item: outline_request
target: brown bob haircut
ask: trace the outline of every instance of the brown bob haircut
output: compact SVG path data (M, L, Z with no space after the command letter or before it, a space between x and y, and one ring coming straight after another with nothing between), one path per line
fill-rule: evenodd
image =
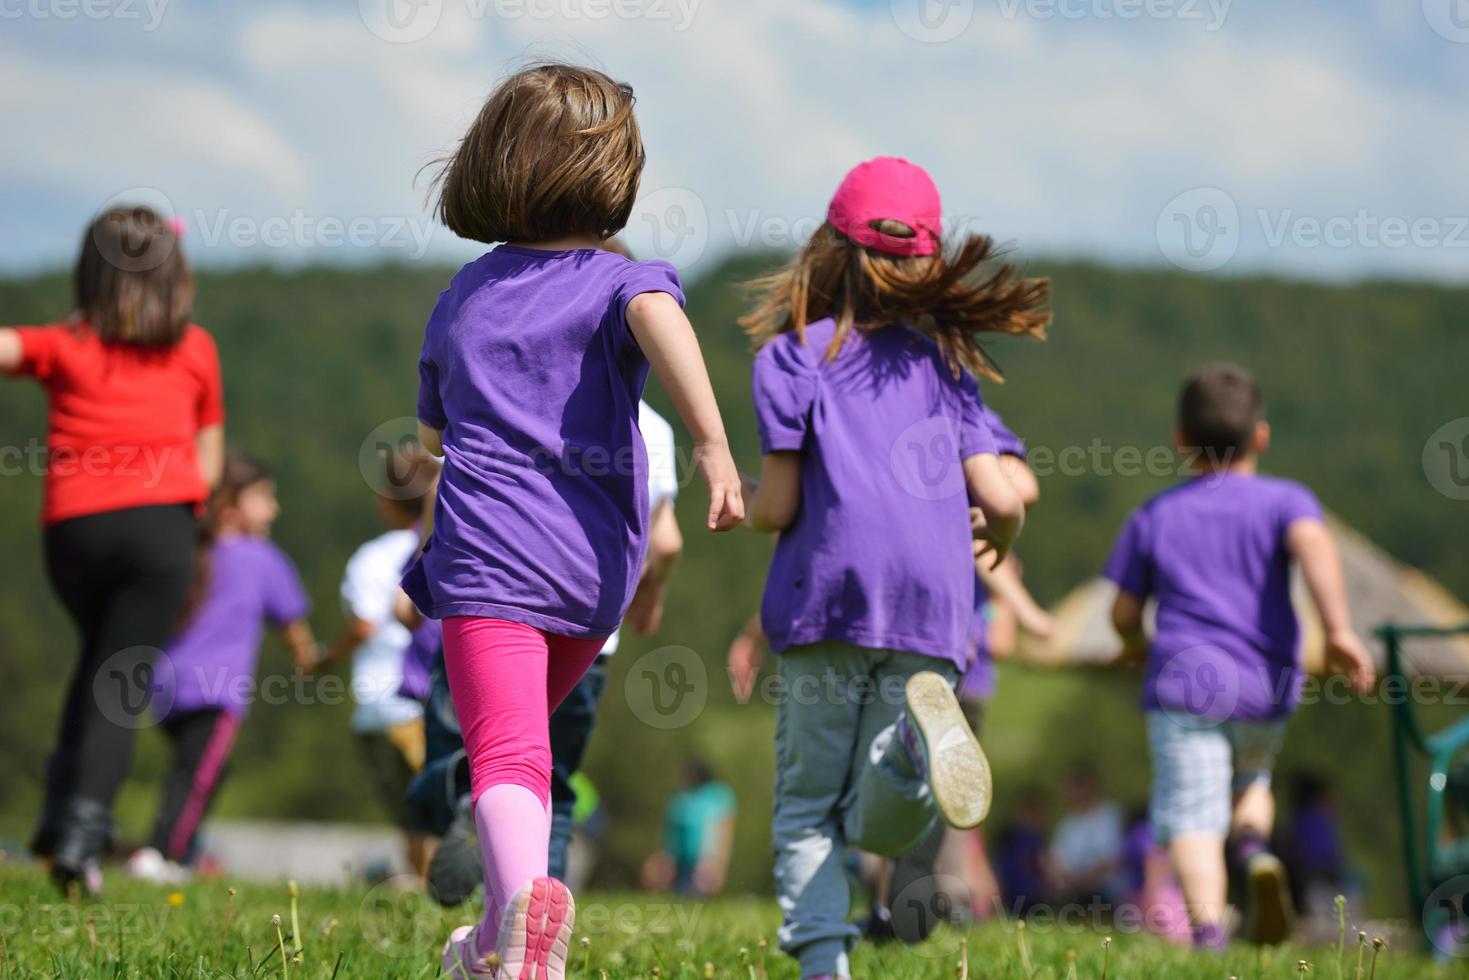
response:
M72 319L86 323L105 342L150 347L168 347L180 342L191 319L195 282L176 235L158 214L145 206L125 206L108 209L94 220L85 233L74 273L75 304Z
M438 217L455 235L480 242L547 241L577 234L608 238L626 226L636 198L645 155L635 115L633 89L594 69L558 63L540 63L514 73L494 90L454 152L443 160L436 180Z
M785 268L750 284L759 298L755 309L739 321L758 348L779 334L795 331L804 338L805 325L830 316L836 320L836 330L825 356L834 358L851 332L905 322L934 339L955 375L964 370L1002 381L999 369L979 342L987 332L1042 337L1051 320L1048 279L1020 277L1010 263L1001 261L990 236L972 235L929 256L896 256L860 245L826 222ZM899 237L913 237L917 230L897 221L886 219L871 222L875 230Z
M1189 376L1179 396L1178 423L1182 440L1187 447L1208 453L1214 460L1226 460L1248 456L1253 450L1255 428L1262 418L1263 404L1259 384L1248 370L1236 364L1222 362L1205 365Z

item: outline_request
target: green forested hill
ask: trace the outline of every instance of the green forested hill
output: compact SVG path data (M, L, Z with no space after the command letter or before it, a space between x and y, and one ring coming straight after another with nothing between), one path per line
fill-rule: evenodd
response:
M1469 356L1469 290L1396 283L1332 286L1262 279L1207 279L1160 271L1125 271L1085 264L1035 261L1031 271L1053 276L1055 322L1049 342L1002 341L992 348L1008 379L985 393L1034 450L1044 492L1021 547L1036 594L1051 601L1098 569L1123 514L1171 478L1129 470L1153 447L1169 445L1175 389L1183 373L1205 360L1227 358L1252 366L1265 389L1276 440L1265 467L1313 486L1326 505L1395 554L1469 597L1469 504L1438 494L1422 472L1424 442L1441 424L1469 413L1461 378ZM420 327L449 269L388 266L374 269L216 272L200 276L198 320L216 335L225 364L230 443L275 461L285 508L275 537L296 559L317 602L316 627L325 636L340 624L335 590L344 560L376 528L372 502L356 462L359 448L376 425L413 412ZM681 511L688 542L660 637L630 639L620 651L588 768L617 820L602 868L605 881L626 884L655 841L662 802L684 751L702 752L739 791L742 802L735 885L766 887L773 717L770 705L734 705L722 676L725 644L758 603L769 543L742 533L715 539L701 531L702 491L693 485ZM37 523L40 479L15 462L44 432L44 399L32 385L0 384L3 579L0 595L0 828L20 834L34 805L41 756L49 739L75 640L44 582ZM1114 793L1132 802L1146 793L1147 768L1131 678L1036 674L1007 668L987 739L996 762L1002 820L1009 786L1052 783L1070 761L1095 759ZM248 723L220 813L358 819L377 812L352 755L345 704L260 704ZM1383 906L1396 899L1394 818L1386 804L1387 728L1381 708L1309 708L1296 723L1284 766L1319 765L1340 780L1350 832ZM747 257L717 267L691 284L689 310L703 340L739 462L752 469L759 462L749 399L747 344L733 321L746 302L737 284L771 265L772 257ZM643 723L629 704L639 656L667 643L691 648L708 668L707 707L691 725L667 732ZM53 276L0 283L0 323L46 322L66 310L67 279ZM161 742L149 733L122 808L128 831L142 833L151 812ZM284 670L278 652L266 652L267 670Z

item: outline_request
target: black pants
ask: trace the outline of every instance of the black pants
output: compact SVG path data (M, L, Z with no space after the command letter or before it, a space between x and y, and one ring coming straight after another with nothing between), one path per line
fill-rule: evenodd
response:
M48 766L46 801L39 841L45 841L70 803L81 798L109 808L130 768L136 730L151 724L148 703L153 661L172 634L187 601L194 568L197 522L189 505L129 508L76 518L52 525L45 531L45 554L50 580L81 634L81 651L64 706L55 751Z
M162 726L174 745L174 757L165 780L162 802L152 837L152 846L170 860L182 863L191 862L199 828L223 781L239 725L239 719L228 711L206 709L170 717Z
M552 826L549 851L549 875L560 879L565 877L568 851L574 830L573 814L577 796L570 779L580 769L596 719L597 712L606 683L608 670L605 657L598 657L575 687L550 718L550 742L553 766L551 785Z

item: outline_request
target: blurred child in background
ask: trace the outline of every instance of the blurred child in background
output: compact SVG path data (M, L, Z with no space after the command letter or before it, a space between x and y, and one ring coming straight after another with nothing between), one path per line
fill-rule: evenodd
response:
M1255 942L1279 943L1289 936L1292 915L1281 862L1266 849L1276 815L1270 775L1288 720L1300 697L1299 628L1290 598L1290 566L1298 564L1324 624L1330 656L1363 692L1374 684L1374 665L1351 623L1337 550L1314 494L1295 482L1259 475L1256 468L1271 436L1257 383L1245 368L1213 363L1191 374L1180 395L1175 443L1189 458L1194 477L1146 502L1125 523L1103 574L1119 587L1111 618L1130 653L1147 652L1143 699L1154 771L1151 813L1154 834L1170 850L1192 921L1195 946L1218 949L1226 944L1227 845L1250 881L1245 934ZM1149 645L1143 635L1143 607L1150 596L1158 601L1156 634Z
M670 798L665 811L662 847L644 862L642 876L644 888L651 891L672 891L680 895L711 897L723 892L729 866L736 816L736 799L730 787L717 779L702 758L690 757L684 762L680 789Z
M408 786L425 761L422 704L401 694L406 653L413 636L395 614L401 574L420 545L419 519L440 470L437 462L421 450L397 448L384 456L383 482L375 497L378 515L388 530L359 547L347 564L340 592L347 623L325 654L321 667L351 656L351 687L356 706L350 723L382 803L395 825L404 830L408 866L418 875L425 875L431 854L431 839L412 825L407 805Z
M45 387L50 405L43 519L46 564L53 587L77 628L82 646L66 697L54 752L47 765L45 799L31 849L50 863L52 878L65 892L77 883L90 892L101 891L100 862L114 835L110 807L130 768L138 717L147 709L152 661L176 628L193 580L197 525L195 513L219 478L223 455L223 396L218 354L210 334L190 322L195 282L180 245L179 230L146 207L118 207L101 214L85 232L74 275L74 307L66 322L41 327L0 328L0 374L31 376Z
M166 649L156 672L151 699L163 730L173 745L173 760L165 779L161 802L150 845L134 853L128 865L133 876L154 881L178 881L192 858L198 830L220 787L238 731L253 698L260 641L267 623L280 633L298 670L309 669L317 659L316 641L306 618L311 607L293 562L269 538L280 508L270 467L250 457L231 453L226 459L220 484L212 497L199 561L200 603Z
M743 322L757 345L753 387L763 455L762 479L746 488L751 527L779 534L762 604L763 629L780 660L774 835L782 949L798 959L802 977L852 976L847 951L859 932L851 922L843 853L848 844L886 857L902 854L927 834L938 812L952 827L975 827L989 810L991 791L988 766L952 691L967 658L965 638L974 613L974 539L977 534L992 563L1003 560L1023 524L1024 503L1001 469L995 442L984 420L975 372L994 373L978 341L985 332L1039 335L1048 321L1046 282L1015 277L1009 266L988 267L995 254L990 239L973 235L952 250L942 247L939 193L924 170L897 158L879 158L854 167L839 187L823 225L788 268L762 281L763 298Z
M552 825L550 716L586 672L626 613L642 574L648 537L647 456L638 426L638 403L651 364L693 438L693 458L710 491L707 528L726 531L744 518L739 479L674 268L664 263L630 261L601 247L629 220L645 158L629 88L594 70L555 63L519 70L494 91L439 175L438 214L462 238L499 245L458 272L428 320L420 362L419 419L422 444L445 458L432 535L403 583L419 610L443 621L445 666L467 752L486 887L484 920L455 930L444 949L444 970L458 975L562 977L575 913L570 892L546 871Z

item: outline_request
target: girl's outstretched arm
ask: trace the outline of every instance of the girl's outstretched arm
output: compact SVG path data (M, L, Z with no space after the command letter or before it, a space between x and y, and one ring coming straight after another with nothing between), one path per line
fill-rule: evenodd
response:
M728 531L745 519L740 477L731 455L719 410L694 331L678 302L668 293L648 292L634 297L626 306L629 327L673 403L676 411L694 440L694 460L709 490L710 502L707 524L710 531Z
M20 366L23 355L23 346L18 332L11 328L0 328L0 374L13 374Z
M992 569L1002 563L1023 526L1025 509L1024 502L1001 468L999 458L992 454L984 453L971 456L962 461L970 500L979 513L973 513L975 538L988 546L980 548L980 554L990 555L989 565Z

